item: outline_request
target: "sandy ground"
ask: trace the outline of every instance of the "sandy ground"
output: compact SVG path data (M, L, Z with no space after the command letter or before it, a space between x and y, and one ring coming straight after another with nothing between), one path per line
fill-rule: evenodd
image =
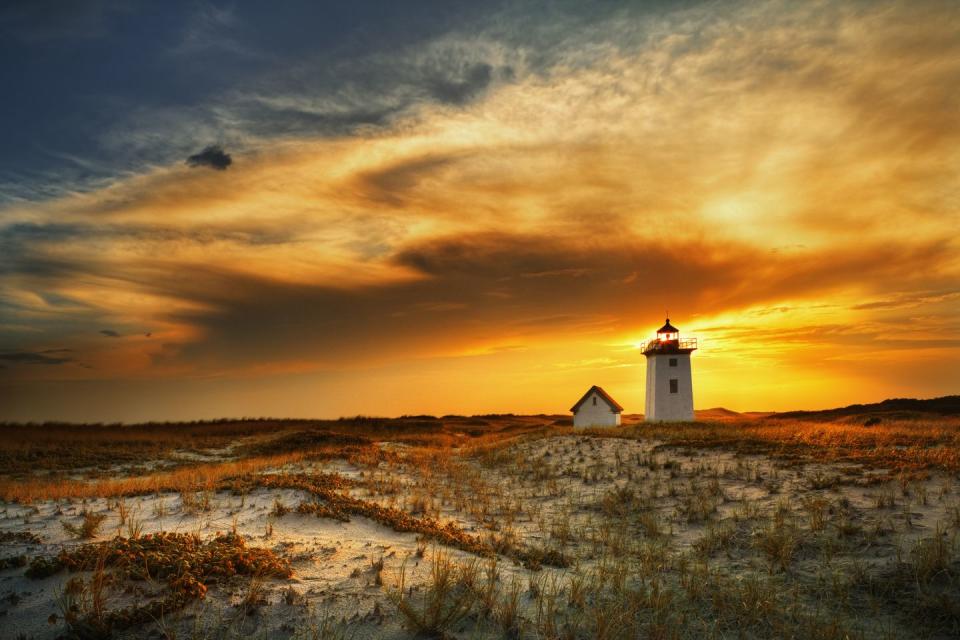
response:
M573 559L572 566L531 571L503 556L497 562L501 584L522 583L524 614L533 626L535 599L527 593L530 584L561 583L594 570L609 559L602 550L612 536L655 543L676 556L695 553L693 547L717 522L747 522L768 518L780 508L806 527L805 501L820 497L835 509L834 516L862 533L853 548L844 548L831 571L841 571L853 561L880 568L894 561L918 540L950 527L960 500L960 482L940 474L902 486L896 482L870 483L871 472L845 464L791 465L764 457L717 451L660 450L657 442L571 435L523 442L500 451L495 459L459 459L435 468L404 464L360 468L343 461L300 464L269 472L320 471L339 473L358 482L351 491L356 497L457 523L467 532L483 536L508 536L524 547L559 548ZM163 637L176 630L176 637L311 637L322 637L334 626L353 638L410 637L385 590L396 584L403 565L408 585L419 586L429 574L431 550L419 557L417 535L397 532L361 516L346 523L294 512L278 517L271 514L277 501L291 508L310 497L302 491L257 489L241 497L222 491L209 496L208 511L186 507L178 493L126 498L126 503L144 533L163 531L195 533L205 538L233 529L254 546L268 548L291 560L295 575L289 580L269 579L264 586L266 604L249 613L236 607L246 587L243 581L211 589L205 600L154 624L122 633L119 637ZM0 535L18 532L39 535L40 543L7 539L0 544L0 558L54 554L79 543L62 528L61 521L78 522L83 510L105 514L97 541L125 533L113 501L99 500L26 505L0 503ZM23 567L0 570L0 638L54 639L65 632L59 602L68 572L37 580L26 579ZM731 572L768 573L766 562L755 553L735 552L714 560ZM789 568L792 576L813 581L825 571L822 554L800 554ZM503 637L495 622L473 619L450 631L460 637ZM689 515L695 496L714 494L714 508L703 518ZM651 514L645 521L626 514L618 519L603 511L619 504ZM897 629L898 620L881 612L863 628ZM116 594L108 606L128 605L137 594ZM445 549L453 558L466 561L476 557L454 549ZM382 584L378 584L373 563L383 558Z

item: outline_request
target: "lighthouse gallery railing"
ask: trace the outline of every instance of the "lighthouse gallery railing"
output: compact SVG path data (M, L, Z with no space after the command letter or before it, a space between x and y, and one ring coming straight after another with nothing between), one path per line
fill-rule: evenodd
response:
M647 342L641 350L645 353L649 351L661 351L665 352L677 350L694 350L698 348L697 342L697 338L683 338L678 340L662 341L658 339L654 339Z

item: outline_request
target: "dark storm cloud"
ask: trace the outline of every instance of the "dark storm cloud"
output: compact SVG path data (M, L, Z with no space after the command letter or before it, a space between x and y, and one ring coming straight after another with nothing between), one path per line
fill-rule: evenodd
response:
M98 332L106 337L117 338L121 337L119 333L113 330L104 329Z
M21 350L5 351L0 351L0 361L12 364L41 365L58 365L72 363L76 362L74 358L68 355L73 350L67 349L50 349L52 350L34 351Z
M189 156L186 161L187 165L193 167L207 167L218 170L226 170L232 163L232 158L219 145L212 145L205 148L199 153Z

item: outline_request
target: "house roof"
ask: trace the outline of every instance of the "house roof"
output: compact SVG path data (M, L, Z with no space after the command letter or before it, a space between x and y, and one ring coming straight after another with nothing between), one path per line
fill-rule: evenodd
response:
M590 397L593 392L597 392L598 395L613 411L618 413L623 411L623 407L616 402L612 397L599 386L593 385L570 410L571 412L575 413L584 402Z
M674 333L678 333L679 331L678 329L670 324L669 318L667 318L664 326L658 329L657 333L668 333L666 332Z

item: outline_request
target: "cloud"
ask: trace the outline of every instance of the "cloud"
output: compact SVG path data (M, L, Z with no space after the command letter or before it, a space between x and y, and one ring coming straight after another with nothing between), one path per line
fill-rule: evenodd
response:
M485 63L476 63L463 70L462 76L450 78L437 78L430 81L427 85L431 95L439 101L455 104L463 104L475 97L489 86L493 77L493 67Z
M199 5L188 18L180 43L170 51L180 56L209 57L211 53L228 53L252 58L257 55L252 49L242 43L235 35L241 25L233 7L218 7L205 3Z
M226 170L232 163L232 158L219 145L212 145L205 148L199 153L189 156L186 161L186 164L191 167L207 167L218 170Z
M71 353L71 349L50 349L52 350L34 351L19 350L9 351L0 351L0 360L12 364L39 365L58 365L72 363L76 362L74 358L63 354Z
M901 292L892 297L855 304L852 308L856 310L887 310L919 307L919 306L950 301L960 299L960 291L952 290L944 290L942 291L922 291L905 293Z
M98 332L107 337L116 338L121 337L119 333L113 330L103 329Z
M335 367L462 352L478 344L532 344L572 336L612 336L631 329L637 321L657 321L665 305L682 317L705 312L717 314L781 300L787 292L792 300L824 300L838 292L862 290L866 283L878 291L904 286L904 274L915 273L919 282L949 263L950 248L933 245L915 249L865 245L854 251L846 247L773 258L765 251L740 244L666 243L620 234L600 242L560 236L490 232L419 241L397 251L390 260L420 277L388 282L342 286L335 282L295 282L203 265L146 265L115 276L158 298L178 301L157 316L165 325L187 327L178 349L168 349L154 362L161 367L184 366L207 371L313 359L317 367Z
M226 242L254 246L289 242L295 239L295 232L263 222L259 224L242 225L234 223L224 225L212 224L192 224L186 228L156 224L95 224L89 223L79 224L37 223L15 224L0 229L0 255L9 258L6 262L0 256L0 265L13 269L13 257L29 253L31 249L53 247L63 243L82 244L86 242L108 241L114 243L132 243L144 245L153 242L161 244L174 244L193 243L204 245Z
M458 159L458 154L428 154L422 157L407 159L365 172L358 177L358 184L366 195L374 201L395 206L407 204L406 194L415 189L422 181L435 175L441 170L454 164Z

